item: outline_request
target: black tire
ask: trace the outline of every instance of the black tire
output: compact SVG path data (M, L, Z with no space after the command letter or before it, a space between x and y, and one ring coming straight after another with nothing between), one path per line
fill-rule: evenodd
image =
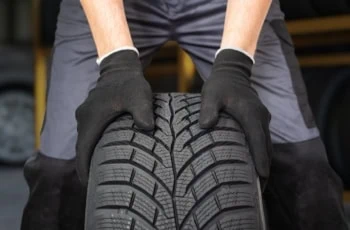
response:
M0 88L0 163L11 165L23 165L28 158L32 155L35 149L34 137L33 110L34 99L32 94L32 90L28 87L16 85L8 85Z
M227 115L222 114L216 127L211 130L203 130L199 128L198 121L200 105L200 95L194 94L159 94L154 97L156 127L153 132L142 132L135 127L131 116L126 115L118 119L107 128L96 148L92 160L88 190L85 229L91 230L156 229L170 230L175 229L233 229L248 230L265 229L264 217L259 182L247 145L245 137L239 125Z
M56 26L60 7L62 0L41 0L39 8L40 8L40 24L41 22L40 29L40 39L41 45L42 45L50 47L53 45L55 37Z
M350 12L350 4L349 0L311 0L314 7L316 11L317 12L322 16L328 16L341 14L345 14Z
M340 176L342 179L346 189L350 189L350 167L349 169L350 158L349 154L350 148L350 144L348 139L349 135L350 123L349 119L350 113L349 103L350 103L350 70L345 70L333 75L328 83L328 87L324 91L319 103L318 113L316 115L317 122L318 122L321 134L327 149L328 158L331 165Z
M285 13L286 19L294 19L309 18L318 16L318 15L310 1L312 0L280 0L281 10Z

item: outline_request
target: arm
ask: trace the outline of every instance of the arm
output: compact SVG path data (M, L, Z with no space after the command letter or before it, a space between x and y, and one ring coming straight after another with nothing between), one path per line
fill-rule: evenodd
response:
M82 184L86 185L88 180L91 156L97 143L107 126L119 116L125 113L132 114L136 127L146 130L152 130L154 126L153 110L152 105L152 89L144 77L142 65L132 41L125 14L122 0L81 0L82 5L87 16L96 46L99 57L98 61L100 72L100 77L97 82L95 87L89 93L87 99L76 109L77 130L78 134L76 148L77 158L77 172Z
M119 0L105 0L101 1L93 0L81 0L81 3L87 17L90 26L97 50L99 57L103 56L114 50L118 49L122 47L133 47L134 45L132 41L125 14L123 1Z
M254 56L255 51L260 32L272 0L228 0L225 22L224 31L221 46L222 49L227 48L238 48L243 50L247 52L250 56Z
M256 91L251 87L250 78L254 59L253 58L256 48L259 35L271 2L271 0L228 0L227 10L221 48L217 53L209 79L205 83L202 90L202 99L200 119L200 124L202 128L210 128L216 124L219 116L219 112L223 110L228 113L240 123L247 138L250 150L253 157L258 175L263 178L268 179L272 149L269 129L270 115L268 111L261 102Z

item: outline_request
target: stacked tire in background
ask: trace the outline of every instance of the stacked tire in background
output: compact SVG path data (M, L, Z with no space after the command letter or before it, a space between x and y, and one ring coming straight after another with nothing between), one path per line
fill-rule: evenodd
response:
M44 46L51 47L53 47L52 46L54 42L56 27L57 19L59 13L60 5L62 0L40 0L40 32L40 44Z
M350 13L350 0L280 0L281 7L286 16L286 19L297 19L317 17L328 16L343 14Z
M342 179L346 188L350 190L350 168L348 167L350 160L350 144L349 140L350 120L350 69L340 64L333 67L316 66L303 70L307 88L310 103L314 113L317 124L326 147L329 161L332 166ZM287 20L299 20L313 18L324 18L328 16L337 16L350 14L350 0L280 0L281 8L285 15ZM341 54L350 49L348 43L338 43L326 44L324 45L320 44L296 47L296 52L299 57L310 55L318 55L338 53ZM299 34L293 37L300 41L302 36L308 37L308 34ZM318 34L319 37L324 35L330 37L330 35L327 30L322 34ZM338 31L338 33L349 33L346 31ZM338 36L335 32L333 36Z
M309 101L315 115L315 118L325 145L327 149L328 158L331 165L342 179L346 189L350 189L350 169L349 165L350 159L350 144L349 140L350 120L350 70L346 68L331 68L329 69L306 69L303 71L306 85L308 91Z
M316 12L321 16L327 16L343 14L350 13L350 0L309 0L315 9Z

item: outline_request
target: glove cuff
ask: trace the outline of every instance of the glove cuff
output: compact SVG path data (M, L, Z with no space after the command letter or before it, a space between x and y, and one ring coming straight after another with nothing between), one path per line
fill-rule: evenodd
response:
M142 64L137 53L132 50L120 50L122 51L115 52L106 57L99 65L100 72L100 76L98 80L99 83L103 82L107 84L110 84L118 79L117 81L120 82L124 80L127 80L134 77L143 77L143 69Z
M137 48L130 46L123 46L125 47L121 47L117 49L113 50L110 52L97 59L96 62L99 66L100 65L102 61L113 54L118 52L130 50L136 52L139 57L139 52Z
M215 73L214 76L228 76L237 79L244 77L244 79L248 79L248 81L251 76L251 73L253 65L252 59L250 58L246 55L239 51L238 51L231 49L225 49L218 53L218 54L213 65L212 72L212 74Z
M225 50L233 50L241 53L245 55L249 58L250 58L253 63L254 64L255 64L255 60L254 57L249 54L249 53L242 49L237 47L229 47L225 48L221 48L216 52L215 57L216 58L219 54L220 53Z

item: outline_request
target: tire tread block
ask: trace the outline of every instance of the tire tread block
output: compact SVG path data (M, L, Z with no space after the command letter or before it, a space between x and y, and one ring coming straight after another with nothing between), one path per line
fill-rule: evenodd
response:
M98 145L92 161L93 173L95 184L95 221L98 230L127 229L218 229L240 229L244 230L257 229L258 223L257 198L255 185L256 176L245 137L238 123L225 114L220 114L220 118L216 127L210 130L201 130L198 123L200 106L200 95L174 94L156 94L154 98L155 118L155 129L153 133L137 130L131 116L127 115L120 118L114 122L107 128Z

